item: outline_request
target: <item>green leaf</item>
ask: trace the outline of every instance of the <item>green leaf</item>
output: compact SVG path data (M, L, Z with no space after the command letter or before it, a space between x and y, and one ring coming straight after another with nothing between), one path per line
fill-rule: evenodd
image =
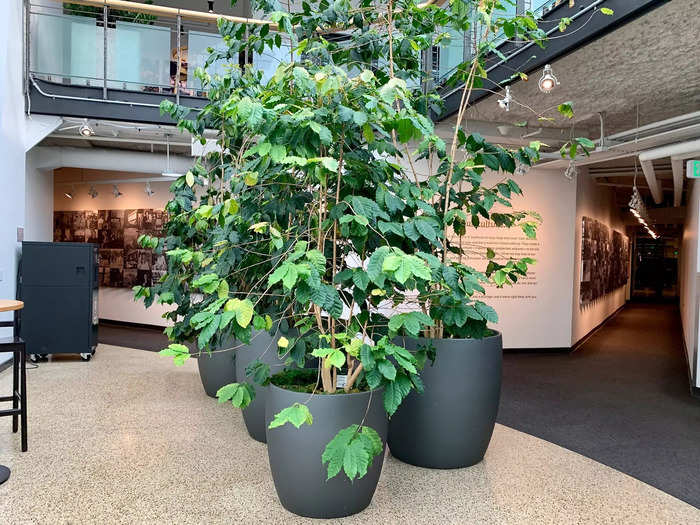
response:
M369 123L365 123L363 126L363 136L368 144L374 142L375 138L374 132L371 125Z
M285 145L273 145L270 150L270 157L273 162L281 162L287 155Z
M233 405L234 406L242 409L247 407L255 397L255 391L253 387L247 383L233 383L223 386L217 391L216 396L220 404L230 400Z
M366 344L363 344L360 349L360 360L363 364L365 370L370 371L374 369L376 365L376 362L372 351L372 347Z
M614 14L614 10L606 7L602 7L600 10L601 13L608 16L612 16Z
M397 270L401 265L402 261L402 257L398 255L392 254L384 258L382 266L382 271L387 272L393 272Z
M495 310L490 306L484 303L477 301L474 305L476 309L483 317L483 318L492 323L498 323L498 316Z
M374 73L370 70L366 69L362 71L360 75L359 75L361 80L366 83L368 83L375 78Z
M229 293L229 287L228 282L224 279L222 279L219 283L217 291L219 299L220 298L227 298Z
M385 386L383 397L385 410L389 416L393 415L405 397L409 394L412 387L412 383L408 377L402 373L397 375L396 379Z
M370 281L369 275L364 270L358 269L353 272L352 278L354 285L361 289L361 290L366 291Z
M432 242L437 242L437 233L433 227L430 221L425 219L417 218L415 221L415 226L417 230L421 235L427 239Z
M339 431L326 446L322 455L322 463L327 465L327 480L335 477L342 469L351 481L365 476L374 458L383 452L384 448L383 443L377 432L367 426L358 431L359 427L355 424Z
M186 360L190 358L190 354L189 350L185 345L173 343L168 346L167 348L163 349L159 352L160 355L173 357L173 363L177 366L182 366Z
M569 101L558 105L557 108L558 112L564 116L570 119L574 117L573 102Z
M319 137L324 144L331 144L332 140L332 135L329 129L325 126L314 121L310 121L309 126Z
M206 293L212 293L218 288L219 282L219 278L217 274L205 274L194 280L192 283L193 287L199 288Z
M246 367L245 372L247 377L252 377L254 382L260 385L265 385L270 377L270 364L264 363L258 359L252 362Z
M388 360L384 359L377 363L377 367L379 371L384 377L390 381L393 381L396 377L396 369L392 363Z
M199 334L197 341L198 347L201 349L205 348L209 343L219 328L221 316L217 315L212 318L211 322L206 325Z
M353 120L358 126L362 126L367 122L368 118L366 113L362 111L354 111L353 114Z
M227 301L224 307L225 312L234 312L236 320L239 326L246 328L250 323L253 317L254 309L252 302L248 299L241 300L236 298L234 298Z
M307 406L300 403L294 403L293 405L284 409L275 415L268 428L272 429L283 425L289 422L297 428L298 428L303 424L311 425L313 422L313 418Z
M273 285L281 280L285 289L290 291L295 284L296 284L299 274L295 264L286 260L285 262L276 269L268 278L268 285Z
M344 353L340 350L336 348L325 347L321 348L317 348L312 351L312 355L316 357L325 358L325 367L329 369L332 365L337 368L341 368L346 362L346 358Z
M327 157L322 157L321 162L326 169L333 172L337 172L338 170L339 165L337 160L333 158Z

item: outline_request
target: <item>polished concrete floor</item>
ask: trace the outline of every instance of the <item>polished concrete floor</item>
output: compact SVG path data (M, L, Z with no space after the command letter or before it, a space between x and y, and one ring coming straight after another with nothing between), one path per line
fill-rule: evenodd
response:
M276 497L264 446L248 438L239 411L204 396L194 361L178 369L157 353L100 345L94 359L88 363L72 358L57 359L29 372L30 428L28 453L20 453L19 436L10 434L10 419L0 420L0 462L13 468L11 479L0 487L0 520L1 524L111 523L198 523L207 524L310 523L283 510ZM412 467L388 457L372 505L362 513L347 519L343 523L523 523L594 523L700 523L700 510L638 480L571 451L498 424L484 462L469 469L436 471ZM10 390L11 370L0 372L0 391Z

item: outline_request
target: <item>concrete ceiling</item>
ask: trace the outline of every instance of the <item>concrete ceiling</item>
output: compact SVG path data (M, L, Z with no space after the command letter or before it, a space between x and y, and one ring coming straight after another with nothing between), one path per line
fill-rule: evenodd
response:
M609 134L637 127L636 105L639 105L639 124L642 125L698 110L700 106L700 64L698 60L698 51L696 22L700 17L700 1L671 1L609 34L558 60L552 64L554 72L561 84L550 94L540 93L538 86L541 70L531 74L528 81L517 81L511 87L512 95L522 106L512 103L510 113L498 108L496 96L489 97L475 104L467 113L470 119L513 123L527 121L530 131L539 127L570 127L572 122L558 115L556 105L566 101L574 101L576 134L596 138L600 135L598 112L605 112L605 133ZM538 121L538 115L555 118L554 122Z

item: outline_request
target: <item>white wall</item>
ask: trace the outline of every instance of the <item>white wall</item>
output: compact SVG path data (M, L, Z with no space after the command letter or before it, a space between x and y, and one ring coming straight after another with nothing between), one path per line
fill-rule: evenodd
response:
M683 333L687 354L688 363L691 368L691 376L694 380L694 385L700 388L700 366L694 362L694 356L698 340L697 280L700 267L698 236L700 205L700 185L694 180L689 180L687 192L686 219L684 226L680 256L679 280L680 284L680 309ZM697 368L692 370L693 365Z
M512 287L490 287L484 300L496 309L500 322L494 327L502 332L504 348L561 348L571 346L572 292L570 284L573 270L574 239L573 235L576 194L576 184L564 177L561 171L532 169L524 175L512 177L524 191L522 196L512 196L513 210L532 210L542 215L542 223L538 230L536 242L528 240L520 229L490 228L469 228L467 234L471 240L477 244L481 252L485 252L486 246L492 247L498 252L530 255L538 261L532 266L527 278ZM484 176L484 185L490 185L501 181L503 174ZM475 257L467 262L477 268L485 267L486 260Z
M593 178L589 176L587 169L581 167L577 177L576 216L574 227L574 257L572 319L571 345L573 345L588 334L625 303L627 291L627 287L623 286L589 304L583 306L579 305L580 291L582 230L581 226L583 217L589 217L597 220L606 225L612 230L616 230L625 235L626 231L617 207L613 190L596 184Z
M15 299L15 278L20 246L17 242L17 226L24 226L24 175L25 171L23 98L22 87L22 0L10 0L3 4L3 13L0 19L0 34L3 38L3 50L0 54L0 158L2 162L0 173L0 258L0 298ZM0 337L4 337L12 334L11 329L0 329ZM12 313L1 313L0 320L12 320ZM5 361L7 356L0 356L0 360Z
M67 187L59 184L61 180L78 180L80 170L56 170L55 186L52 190L53 207L57 211L104 210L151 208L156 209L163 209L170 198L168 182L157 182L150 184L156 193L149 198L144 192L145 186L141 183L120 184L119 188L123 195L116 200L111 192L113 186L95 185L99 195L94 200L88 195L89 185L75 185L72 200L63 196ZM149 308L145 308L142 301L134 302L133 293L130 289L101 287L99 291L99 315L101 319L160 326L165 326L170 323L162 318L163 314L173 308L165 305L154 304ZM105 176L109 178L115 178L114 172ZM50 227L52 232L53 217L51 217Z
M42 170L36 168L36 151L30 150L26 156L26 177L25 210L26 210L24 239L28 241L53 241L53 209L54 203L53 170Z

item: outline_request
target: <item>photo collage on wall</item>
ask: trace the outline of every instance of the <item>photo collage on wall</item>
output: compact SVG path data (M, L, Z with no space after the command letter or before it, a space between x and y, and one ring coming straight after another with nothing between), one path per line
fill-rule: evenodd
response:
M166 256L155 254L151 249L144 249L138 246L137 240L140 235L160 236L167 218L164 210L144 209L126 209L128 210L54 211L54 242L86 242L99 244L99 272L100 286L132 288L137 285L150 286L164 275L167 269Z
M630 254L628 237L617 231L610 232L610 227L594 219L587 217L583 217L582 224L582 245L580 295L580 304L588 304L626 284L629 277L629 260Z

